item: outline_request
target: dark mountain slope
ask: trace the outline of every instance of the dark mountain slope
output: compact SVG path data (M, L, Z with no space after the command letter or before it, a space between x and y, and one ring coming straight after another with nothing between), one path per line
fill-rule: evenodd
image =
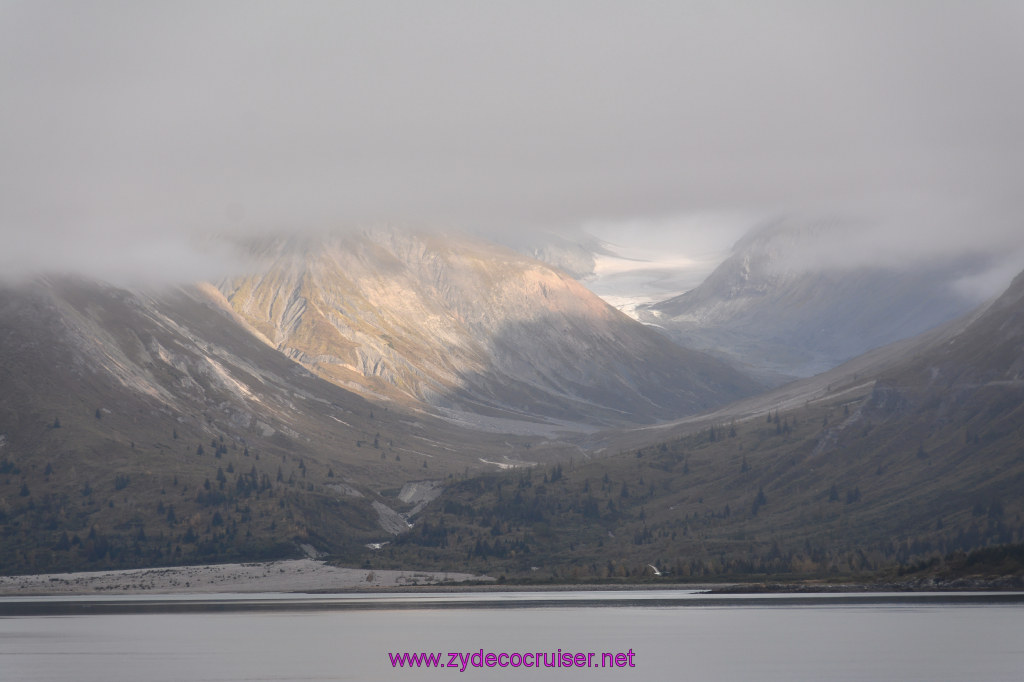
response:
M447 475L518 457L534 442L533 456L545 456L537 439L480 434L431 417L373 403L317 377L257 339L201 290L187 289L152 297L80 280L57 280L4 289L0 300L0 563L7 572L253 558L294 553L300 544L336 551L405 524L396 512L412 509L415 495L399 495L407 482L443 480Z
M600 460L465 481L438 502L421 525L378 560L402 561L405 546L420 552L427 546L443 561L525 575L599 577L643 573L648 562L687 576L781 573L814 574L850 573L933 559L957 551L1024 541L1024 300L1024 274L999 299L967 323L899 345L900 362L880 352L881 369L831 391L812 385L806 402L792 396L785 407L753 415L706 422L666 441L649 440L644 446Z

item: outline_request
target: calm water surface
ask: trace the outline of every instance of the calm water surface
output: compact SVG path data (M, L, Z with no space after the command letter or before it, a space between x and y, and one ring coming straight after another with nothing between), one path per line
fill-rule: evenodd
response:
M360 595L332 597L264 595L165 598L74 598L0 599L0 680L78 681L281 680L735 680L828 682L862 680L1018 682L1024 678L1024 596L862 596L852 597L778 596L709 598L684 592L545 593L440 595ZM601 654L633 651L634 668L564 668L491 667L394 669L388 653L441 652L449 663L447 652L552 652L563 651ZM9 615L42 612L66 615Z

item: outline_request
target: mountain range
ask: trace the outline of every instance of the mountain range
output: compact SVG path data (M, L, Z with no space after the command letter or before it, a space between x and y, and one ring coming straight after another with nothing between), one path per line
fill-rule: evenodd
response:
M520 253L467 235L377 230L237 240L242 267L221 280L154 292L55 275L3 288L0 300L0 562L5 572L258 559L306 553L377 566L435 566L566 578L634 575L649 563L688 574L867 570L948 550L1022 541L1019 413L1024 332L1024 279L1019 277L999 300L972 310L947 287L951 277L981 267L970 258L907 271L781 271L774 255L791 230L754 232L697 290L643 310L644 325L601 301L567 272ZM771 389L786 374L807 374L823 373Z
M579 448L563 438L614 425L640 424L700 411L754 391L758 385L721 361L678 346L606 305L567 275L506 249L471 239L379 231L331 236L255 240L242 245L251 273L173 290L145 292L62 276L4 288L0 304L0 522L5 526L0 561L6 570L177 562L289 553L298 545L336 550L408 528L406 515L439 493L447 477L548 459Z

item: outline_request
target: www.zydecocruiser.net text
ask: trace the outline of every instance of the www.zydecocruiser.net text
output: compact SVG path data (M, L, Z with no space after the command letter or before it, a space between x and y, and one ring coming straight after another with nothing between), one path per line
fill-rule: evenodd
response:
M635 653L631 648L626 652L568 652L561 649L549 652L485 652L481 649L474 652L433 652L429 653L387 652L392 668L447 668L464 672L470 668L496 667L505 668L608 668L637 667L634 661Z

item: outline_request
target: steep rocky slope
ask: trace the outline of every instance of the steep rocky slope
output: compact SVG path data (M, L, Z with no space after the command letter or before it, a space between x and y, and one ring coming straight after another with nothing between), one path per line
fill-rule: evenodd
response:
M264 341L330 382L405 402L478 415L531 420L548 419L607 425L669 418L702 410L752 392L755 384L718 360L680 348L614 310L562 272L501 247L464 237L379 230L354 234L260 242L251 247L263 261L257 273L220 282L219 288L228 304Z

